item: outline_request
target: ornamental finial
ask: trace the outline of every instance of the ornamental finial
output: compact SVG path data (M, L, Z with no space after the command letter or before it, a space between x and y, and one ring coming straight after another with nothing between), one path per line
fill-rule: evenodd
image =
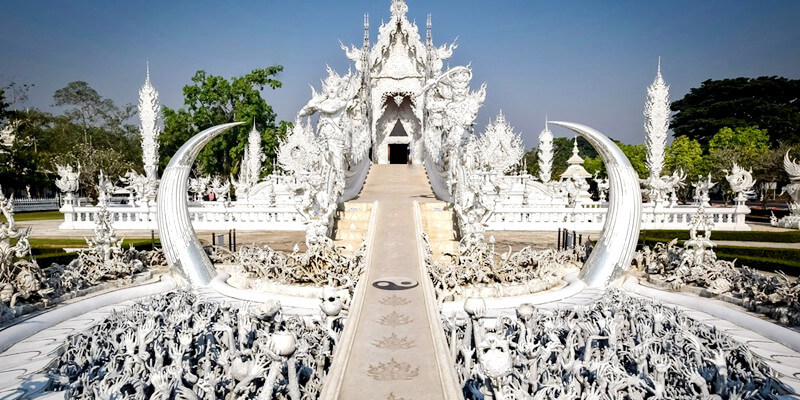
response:
M406 4L404 0L392 0L392 4L390 8L393 17L398 17L396 18L404 17L408 10L408 6Z

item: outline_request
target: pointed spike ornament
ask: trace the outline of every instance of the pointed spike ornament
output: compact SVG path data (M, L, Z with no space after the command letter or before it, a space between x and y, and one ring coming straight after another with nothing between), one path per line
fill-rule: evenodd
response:
M551 180L553 156L553 135L548 126L547 117L546 118L544 130L541 131L539 135L538 162L540 171L539 172L539 177L543 183L547 183Z
M239 180L244 183L251 189L259 180L262 167L262 163L264 159L261 134L257 131L256 126L255 119L254 117L253 127L248 136L248 142L246 146Z
M644 127L646 135L647 157L647 166L649 170L651 179L655 179L660 177L664 164L664 157L667 139L667 132L669 128L670 105L669 96L669 87L665 82L661 74L660 61L659 57L657 73L653 82L647 89L647 97L645 105L644 114L645 118Z
M158 99L158 93L151 83L150 79L149 62L147 62L146 78L144 83L139 92L139 101L138 108L140 120L140 129L143 165L146 178L147 178L147 188L146 192L151 200L154 200L158 177L158 152L159 148L158 139L161 129L159 125L160 115L160 105Z

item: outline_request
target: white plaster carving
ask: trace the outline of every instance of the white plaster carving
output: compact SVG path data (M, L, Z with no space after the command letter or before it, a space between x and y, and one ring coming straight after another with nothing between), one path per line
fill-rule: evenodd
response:
M550 311L527 304L519 305L516 315L505 313L495 319L479 315L449 315L444 317L445 333L450 342L450 355L466 399L534 399L557 398L584 399L661 397L666 398L721 398L738 393L743 384L754 397L778 397L790 391L757 355L715 328L692 319L680 311L644 298L632 297L618 291L611 291L593 304Z
M540 169L539 178L543 183L547 183L551 181L551 176L553 157L553 135L549 128L546 119L545 124L545 128L539 133L539 145L537 154L538 156L538 164Z
M723 171L726 173L726 178L732 190L736 195L735 201L738 204L744 205L745 202L755 194L753 187L757 181L752 178L752 170L745 170L735 163L734 162L729 174L727 169Z
M159 123L161 112L161 108L158 99L158 91L151 85L150 77L149 62L147 68L147 72L145 81L139 92L139 102L138 107L140 122L140 130L142 153L142 158L147 184L144 193L149 202L154 204L158 183L158 148L159 150L158 137L161 130Z
M253 127L248 135L248 141L245 146L242 160L240 161L239 179L235 181L231 177L231 181L235 189L237 200L249 202L251 192L260 180L260 176L262 168L262 163L265 157L263 153L261 134L256 130L255 121Z
M59 177L55 182L56 186L65 194L64 199L64 204L73 204L74 200L73 194L78 191L79 187L80 166L79 164L75 170L71 165L64 166L60 165L56 165Z
M791 214L784 217L772 224L774 225L789 228L800 229L800 165L794 160L789 157L789 151L786 152L784 159L783 164L790 181L789 184L783 187L782 192L789 194L791 201L787 204Z

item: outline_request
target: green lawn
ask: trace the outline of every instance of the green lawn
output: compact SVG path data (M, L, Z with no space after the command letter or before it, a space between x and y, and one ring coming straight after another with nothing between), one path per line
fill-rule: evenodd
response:
M86 247L86 241L82 238L28 238L32 249L60 249L73 247L75 248ZM136 239L123 239L123 247L127 247L132 245L135 247L149 246L152 240L148 238L138 238ZM155 241L156 245L160 243L157 238Z
M68 253L63 250L65 248L87 248L86 241L82 238L30 238L31 252L40 266L48 266L53 263L57 263L65 265L77 257L77 253ZM151 245L150 239L144 238L136 239L125 239L122 244L123 248L127 248L132 245L140 250L151 250ZM159 245L158 238L154 244Z
M800 243L800 231L771 232L765 231L712 231L711 238L713 240L769 242L792 243ZM688 230L641 230L639 240L654 241L669 241L675 238L682 240L690 239Z
M13 218L17 221L25 221L48 220L63 220L63 214L57 210L55 211L49 211L27 212L15 213ZM4 216L0 216L0 220L6 221Z

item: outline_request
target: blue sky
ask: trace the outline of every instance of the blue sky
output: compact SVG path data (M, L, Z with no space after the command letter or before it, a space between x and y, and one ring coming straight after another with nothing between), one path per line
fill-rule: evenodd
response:
M430 1L408 0L409 18L416 21L424 33L426 15L431 12L436 45L458 39L459 45L449 65L472 63L474 87L487 82L487 99L475 125L480 132L501 108L512 125L521 131L527 147L534 146L545 117L587 124L629 144L643 142L642 113L646 87L652 82L658 57L662 56L662 70L674 101L707 79L776 75L800 79L800 1L572 1L462 0ZM281 119L291 120L310 97L309 83L318 87L327 64L343 73L349 66L338 42L361 44L363 13L370 14L372 39L376 37L379 23L389 17L390 0L322 1L125 1L31 1L5 1L0 19L0 87L11 81L34 84L28 105L51 110L53 92L72 81L83 80L117 104L134 103L144 78L146 60L150 60L152 81L161 94L161 103L173 108L182 106L182 88L198 68L227 77L242 75L256 68L278 64L286 68L279 77L284 87L264 94Z

